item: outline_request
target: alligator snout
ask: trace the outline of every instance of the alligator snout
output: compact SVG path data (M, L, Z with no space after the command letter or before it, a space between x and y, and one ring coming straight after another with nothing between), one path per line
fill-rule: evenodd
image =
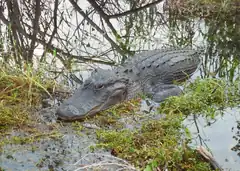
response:
M59 119L70 120L76 119L80 119L82 118L84 113L85 113L85 110L82 108L77 108L74 106L69 104L67 105L63 105L58 108L56 114L59 118Z

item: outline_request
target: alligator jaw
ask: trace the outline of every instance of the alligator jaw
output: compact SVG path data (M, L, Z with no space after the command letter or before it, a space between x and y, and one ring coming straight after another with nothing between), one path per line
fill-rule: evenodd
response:
M69 121L79 121L84 120L84 119L93 117L99 113L100 112L108 108L109 108L115 104L111 104L107 106L106 106L105 102L104 104L97 106L92 109L87 113L82 115L68 115L70 114L66 115L60 108L57 110L58 119L60 120Z
M109 108L114 105L123 101L126 99L126 91L125 87L121 83L119 87L118 85L118 89L115 89L110 95L108 94L109 98L108 96L105 100L97 101L89 101L90 106L86 104L84 108L84 100L87 104L86 97L86 96L75 98L76 97L71 98L64 103L60 105L60 106L57 110L56 114L58 117L58 119L66 121L83 120L88 117L92 117L99 113L100 112Z
M60 108L57 111L58 118L59 120L70 121L80 121L85 119L89 117L93 117L99 113L100 112L99 107L100 106L97 106L87 113L82 115L68 115L63 112Z

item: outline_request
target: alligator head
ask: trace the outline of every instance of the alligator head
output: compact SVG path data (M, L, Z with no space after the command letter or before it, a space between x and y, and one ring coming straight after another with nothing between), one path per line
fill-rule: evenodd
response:
M73 95L73 96L63 102L58 109L56 114L60 119L65 120L79 120L84 118L88 116L93 116L97 114L97 113L125 100L127 97L127 88L129 81L128 79L121 76L121 78L112 70L97 69L96 71L92 72L91 77L86 80L83 84Z

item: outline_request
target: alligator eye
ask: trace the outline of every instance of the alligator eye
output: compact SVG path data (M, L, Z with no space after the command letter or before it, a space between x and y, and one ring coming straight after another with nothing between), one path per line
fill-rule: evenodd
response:
M97 84L99 85L95 85L95 89L100 89L104 88L104 85L102 84Z

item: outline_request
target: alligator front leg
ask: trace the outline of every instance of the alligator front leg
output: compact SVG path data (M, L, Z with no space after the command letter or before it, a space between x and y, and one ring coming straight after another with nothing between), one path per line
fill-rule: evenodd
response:
M171 96L177 96L181 94L182 92L182 91L177 85L169 84L162 84L160 85L156 85L152 86L148 85L145 87L144 92L152 97L152 99L156 102L161 102L165 100L167 98Z

